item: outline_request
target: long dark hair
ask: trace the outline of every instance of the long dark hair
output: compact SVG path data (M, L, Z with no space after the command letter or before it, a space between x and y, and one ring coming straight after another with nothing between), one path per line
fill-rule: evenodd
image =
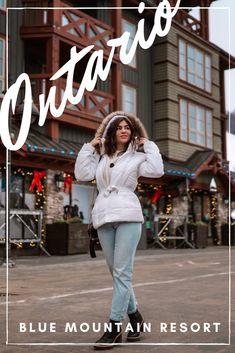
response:
M136 132L133 126L133 125L129 119L124 117L119 117L121 118L116 118L110 125L107 132L106 138L104 144L105 153L109 156L111 156L115 153L117 148L116 141L116 132L119 124L123 121L125 121L128 125L130 128L131 132L130 141L126 143L126 145L124 151L126 151L130 142L131 143L134 145L135 141Z

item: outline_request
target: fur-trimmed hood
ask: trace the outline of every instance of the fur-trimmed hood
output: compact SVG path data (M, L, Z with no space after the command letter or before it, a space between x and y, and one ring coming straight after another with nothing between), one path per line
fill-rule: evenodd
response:
M109 115L104 118L102 122L98 128L96 133L95 135L96 139L98 137L102 138L103 135L106 127L109 122L113 117L117 115L126 116L131 122L134 128L136 136L139 138L143 137L144 138L148 138L148 135L144 126L138 117L130 113L127 113L123 111L116 111L109 114Z

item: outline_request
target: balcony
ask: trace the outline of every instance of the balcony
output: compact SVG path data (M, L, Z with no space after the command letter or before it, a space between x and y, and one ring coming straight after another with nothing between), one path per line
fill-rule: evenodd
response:
M77 45L83 47L93 44L95 45L95 49L101 49L110 51L110 49L107 45L107 41L114 37L114 28L83 12L77 9L72 9L68 7L68 5L61 1L57 1L52 3L48 1L28 0L24 1L24 7L35 7L38 9L24 9L23 22L21 32L22 38L28 38L44 36L55 34L68 41L73 45ZM55 10L53 6L57 6Z
M66 106L66 109L71 110L74 112L86 114L102 119L106 116L113 111L113 96L104 92L96 90L91 91L93 92L85 91L82 100L76 105L71 105L69 102ZM61 100L64 94L66 85L66 79L60 79L58 86L60 90ZM74 82L73 87L74 96L78 90L80 85Z
M96 122L101 120L107 115L113 111L113 105L114 97L111 95L102 91L96 90L89 92L85 90L82 100L76 105L73 105L68 102L65 109L68 114L74 117L74 121L76 124L76 119L83 117ZM49 74L31 74L30 76L32 87L34 100L37 105L39 101L39 96L42 92L46 97L47 98L49 90L51 86L51 82L49 80ZM66 84L66 80L62 78L56 81L57 92L56 93L56 106L58 107L60 104L65 90ZM74 82L73 88L74 96L81 85Z
M202 36L202 25L201 21L198 20L189 14L185 11L181 10L179 10L176 16L176 20L181 24L187 29L191 31L200 36Z

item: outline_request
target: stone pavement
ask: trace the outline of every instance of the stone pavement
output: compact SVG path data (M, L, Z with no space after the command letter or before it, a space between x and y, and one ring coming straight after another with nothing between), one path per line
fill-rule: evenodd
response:
M235 352L234 321L234 294L232 298L232 326L231 345L227 344L229 340L229 260L229 247L209 247L205 249L171 249L167 250L151 249L137 251L133 281L139 308L152 331L141 334L142 339L136 346L126 342L124 333L123 345L114 347L111 351L116 353L139 352L180 353L230 353ZM98 250L96 259L91 259L88 254L64 256L57 256L19 257L15 259L16 267L9 270L9 303L8 340L10 344L5 345L6 335L5 304L6 272L5 268L0 268L0 353L82 353L94 351L92 343L100 337L102 333L93 332L92 323L101 323L101 327L108 320L112 293L112 281L103 258L102 252ZM39 323L47 328L46 332L37 332ZM235 268L232 262L231 278L234 285ZM68 325L72 326L78 332L65 332ZM27 332L19 332L20 323L25 325ZM123 324L124 331L129 320L125 320ZM55 328L55 332L50 332L50 325ZM83 332L89 326L89 332ZM231 258L234 252L232 248Z

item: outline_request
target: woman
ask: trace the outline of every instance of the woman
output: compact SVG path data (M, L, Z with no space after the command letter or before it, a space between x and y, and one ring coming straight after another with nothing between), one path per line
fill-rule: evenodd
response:
M158 148L155 143L148 140L146 130L138 118L122 111L117 111L107 116L103 121L97 131L95 137L90 143L84 144L78 155L75 166L75 177L81 181L88 181L96 178L98 193L92 213L93 226L97 229L99 238L107 264L113 278L113 293L110 320L111 332L107 331L96 343L94 349L107 349L113 347L113 343L122 343L122 334L120 328L120 324L128 314L133 331L128 331L127 341L138 341L143 325L143 317L137 309L137 304L132 285L132 276L135 252L141 235L141 228L144 221L140 203L134 192L136 188L138 177L142 176L156 178L163 176L163 162Z

